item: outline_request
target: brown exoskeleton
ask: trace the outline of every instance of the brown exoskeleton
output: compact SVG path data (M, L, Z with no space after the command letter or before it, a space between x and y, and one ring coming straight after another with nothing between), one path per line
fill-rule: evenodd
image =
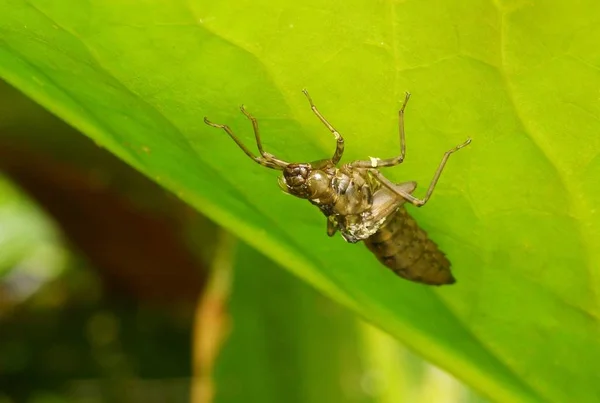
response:
M288 163L263 150L257 120L241 105L240 110L252 123L260 156L256 156L238 139L227 125L215 124L204 118L206 124L224 130L251 159L266 167L282 171L279 184L284 191L294 196L308 200L319 208L327 218L327 234L332 237L338 230L347 242L354 243L362 240L381 262L401 277L417 282L434 285L451 284L455 282L450 270L450 262L436 245L408 214L403 205L408 202L418 207L422 206L429 200L450 155L470 143L471 139L447 151L443 157L424 197L420 199L412 194L417 186L416 182L393 183L381 174L377 168L396 166L404 161L405 153L404 111L410 97L408 92L399 113L400 155L387 159L371 158L367 160L357 160L337 167L344 150L344 140L337 130L319 112L307 91L303 90L314 113L336 138L337 146L332 158L308 163Z

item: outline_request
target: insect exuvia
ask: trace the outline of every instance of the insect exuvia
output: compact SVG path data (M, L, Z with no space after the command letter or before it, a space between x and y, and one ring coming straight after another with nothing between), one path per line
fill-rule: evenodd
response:
M408 92L399 113L400 154L395 157L386 159L373 158L351 162L338 166L344 150L344 139L319 111L307 91L303 90L313 112L334 136L337 145L332 158L303 163L289 163L263 150L257 120L241 105L241 112L251 121L260 157L254 155L235 135L228 125L212 123L205 117L204 122L213 127L223 129L250 158L265 167L283 171L278 183L284 191L294 196L307 200L318 207L327 218L327 234L332 237L338 230L347 242L354 243L363 240L369 250L375 254L379 261L400 276L411 281L433 285L453 284L455 280L450 270L450 263L444 254L407 212L403 205L408 202L418 207L424 206L431 196L449 156L470 143L470 138L445 153L424 197L420 199L412 195L418 184L412 181L395 184L385 177L378 168L395 166L403 162L405 154L404 112L410 96Z

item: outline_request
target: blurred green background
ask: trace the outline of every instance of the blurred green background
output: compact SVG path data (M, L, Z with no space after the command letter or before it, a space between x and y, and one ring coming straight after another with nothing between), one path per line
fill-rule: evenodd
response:
M0 403L117 402L360 402L461 403L485 401L446 373L423 361L391 338L316 291L223 230L10 87L0 83L0 313Z
M600 65L600 3L596 0L558 2L551 0L416 0L396 1L346 0L290 2L283 0L98 0L92 1L0 0L0 77L5 81L0 90L0 218L0 392L7 401L294 401L462 402L480 399L353 316L358 315L493 401L513 403L600 402ZM202 117L229 124L245 143L253 140L248 123L237 107L242 102L259 118L266 149L283 158L305 162L332 154L332 138L309 109L300 89L308 88L315 102L346 138L344 161L397 153L397 112L406 90L414 93L407 111L407 158L404 165L384 172L393 182L416 180L422 193L445 150L471 136L474 143L451 159L427 207L408 211L449 256L458 282L450 287L426 287L397 278L360 245L348 245L340 237L326 238L323 218L311 204L283 195L276 185L276 173L251 162L223 132L205 126Z

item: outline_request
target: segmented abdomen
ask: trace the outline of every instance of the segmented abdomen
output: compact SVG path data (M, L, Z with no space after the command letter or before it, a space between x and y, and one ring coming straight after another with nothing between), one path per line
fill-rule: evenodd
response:
M381 263L388 267L398 275L412 281L433 285L452 284L455 280L450 270L450 262L433 241L429 239L425 231L420 228L416 222L408 213L404 207L400 207L396 214L376 233L364 241L369 250L374 253Z

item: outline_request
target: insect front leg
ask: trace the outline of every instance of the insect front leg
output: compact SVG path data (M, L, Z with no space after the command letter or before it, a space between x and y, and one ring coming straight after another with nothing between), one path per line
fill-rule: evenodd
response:
M337 142L336 149L332 158L331 161L333 165L337 165L341 159L344 151L344 140L340 133L332 126L318 110L308 92L305 88L302 92L303 92L307 98L310 104L311 108L314 113L319 119L331 132L334 136Z
M243 105L239 108L245 116L250 120L253 126L257 147L262 157L255 156L236 136L228 125L218 124L211 122L205 116L204 121L207 125L217 128L223 129L249 157L258 163L266 167L280 170L289 164L288 163L277 158L273 155L264 151L261 141L259 131L257 119L247 112Z
M423 206L428 201L432 194L443 170L450 155L471 143L471 139L469 137L465 142L447 151L444 155L429 186L425 196L423 199L417 198L411 194L399 188L377 170L375 169L370 169L369 172L380 181L381 184L404 198L409 202L418 207Z
M362 168L372 168L391 167L399 164L403 162L406 154L405 134L404 123L404 112L411 95L409 92L406 92L405 99L398 113L399 115L399 127L400 154L395 157L386 159L372 158L369 160L360 160L351 162L349 165L353 167Z

